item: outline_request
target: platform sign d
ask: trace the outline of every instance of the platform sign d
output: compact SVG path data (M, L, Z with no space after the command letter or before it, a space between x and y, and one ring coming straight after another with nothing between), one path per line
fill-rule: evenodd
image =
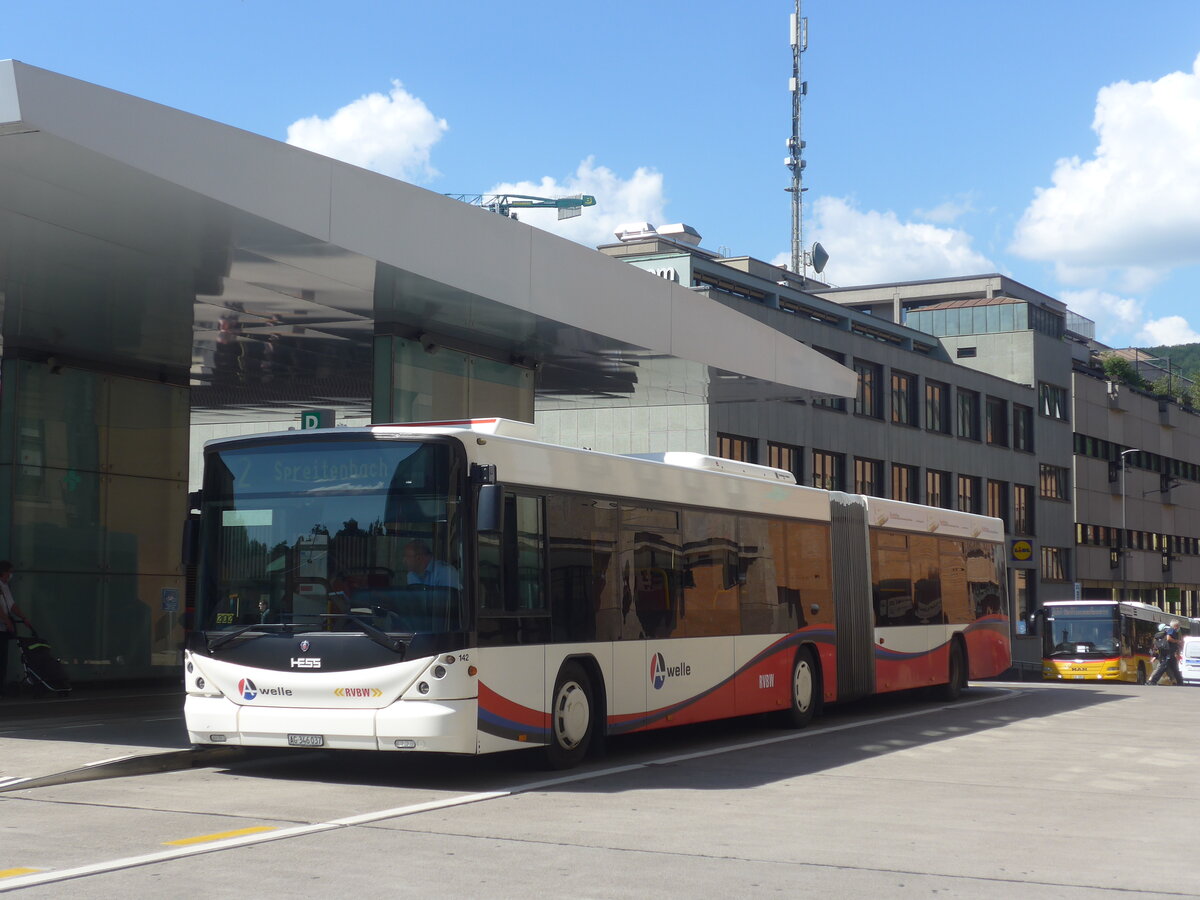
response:
M333 410L309 410L301 412L301 429L304 430L320 428L329 428L334 427L334 423L335 415Z

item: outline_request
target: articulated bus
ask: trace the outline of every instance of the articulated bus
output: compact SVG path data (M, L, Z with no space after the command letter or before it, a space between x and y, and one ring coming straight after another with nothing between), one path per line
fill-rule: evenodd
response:
M1118 681L1144 684L1156 665L1151 647L1153 636L1161 624L1179 620L1185 634L1193 623L1183 617L1167 613L1157 607L1138 602L1106 600L1047 601L1038 614L1043 617L1043 680Z
M670 453L651 460L538 443L529 424L495 419L291 432L211 441L205 447L203 490L194 496L190 563L196 566L195 622L185 655L186 725L193 743L481 754L536 745L554 767L571 767L610 736L734 716L774 712L780 723L801 728L827 703L928 686L953 700L971 679L999 675L1011 665L1002 524L993 518L799 486L789 472L696 454Z

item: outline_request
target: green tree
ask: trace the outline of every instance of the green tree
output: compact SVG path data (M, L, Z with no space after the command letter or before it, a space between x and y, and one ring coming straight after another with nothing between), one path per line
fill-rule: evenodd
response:
M1113 352L1102 357L1102 366L1107 379L1136 388L1145 389L1146 383L1130 360Z

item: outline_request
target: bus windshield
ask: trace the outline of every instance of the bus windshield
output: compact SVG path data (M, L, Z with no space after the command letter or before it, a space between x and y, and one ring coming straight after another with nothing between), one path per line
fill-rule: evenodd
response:
M458 632L468 628L462 601L461 477L449 444L391 440L333 438L310 442L249 444L207 454L202 511L202 545L197 593L197 624L205 631L263 629L355 631L365 626L388 633Z
M1053 618L1048 620L1045 635L1044 655L1048 658L1060 657L1081 658L1089 654L1111 655L1119 651L1119 632L1115 607L1087 607L1067 608L1059 607L1053 611Z

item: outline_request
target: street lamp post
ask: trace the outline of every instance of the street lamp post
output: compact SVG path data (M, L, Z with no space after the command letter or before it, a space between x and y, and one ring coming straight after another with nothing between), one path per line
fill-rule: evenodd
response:
M1120 593L1118 599L1123 600L1127 599L1127 572L1126 568L1127 548L1128 543L1126 521L1126 495L1125 482L1126 456L1132 453L1141 452L1136 448L1131 448L1120 452L1120 479L1121 501L1121 533L1119 541L1121 584Z

